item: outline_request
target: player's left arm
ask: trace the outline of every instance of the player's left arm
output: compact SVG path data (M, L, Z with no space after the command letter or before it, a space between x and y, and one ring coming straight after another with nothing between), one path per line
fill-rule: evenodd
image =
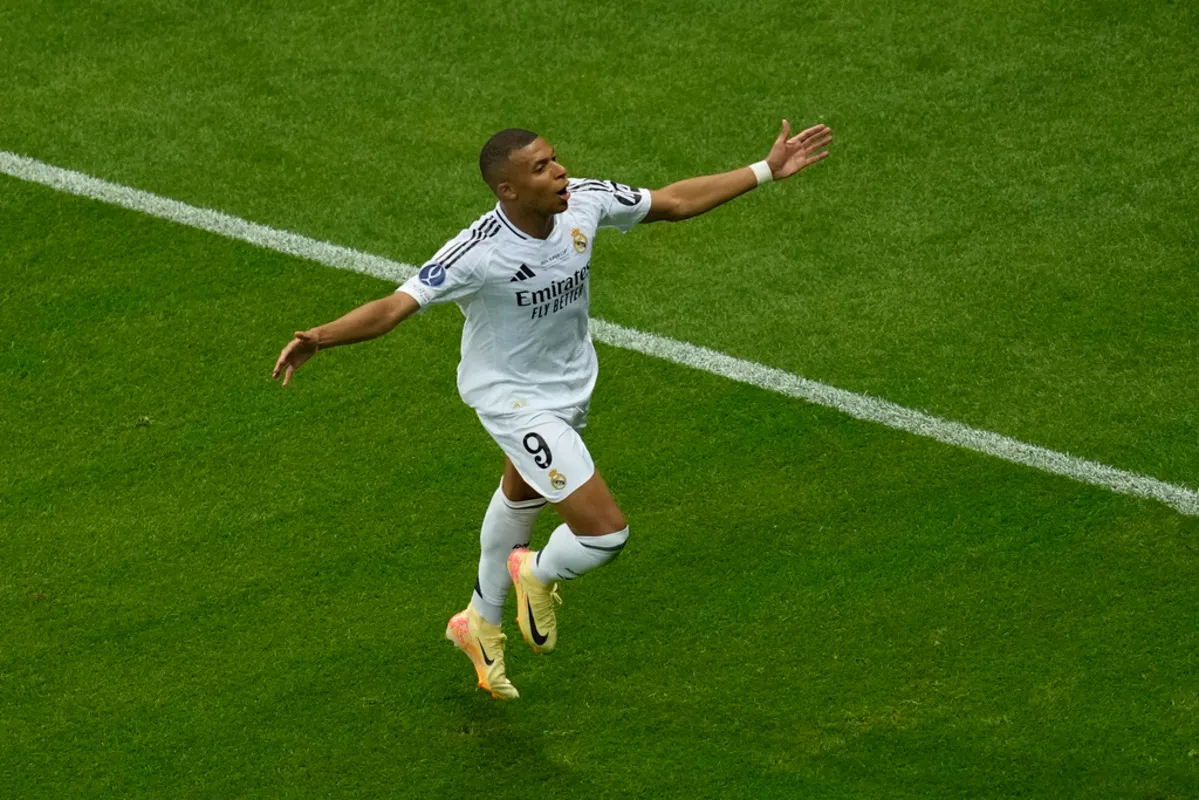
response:
M679 221L700 215L766 182L786 179L829 155L827 148L833 139L831 130L822 124L811 127L794 136L790 136L790 126L788 120L783 120L781 132L763 162L723 173L686 179L651 192L651 207L642 222L667 221Z

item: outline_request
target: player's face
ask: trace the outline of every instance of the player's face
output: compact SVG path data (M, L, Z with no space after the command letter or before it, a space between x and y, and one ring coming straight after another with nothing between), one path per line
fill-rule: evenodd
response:
M506 172L506 182L511 193L507 198L546 215L561 213L567 209L569 198L567 188L567 171L557 160L556 153L549 143L539 137L525 147L510 154Z

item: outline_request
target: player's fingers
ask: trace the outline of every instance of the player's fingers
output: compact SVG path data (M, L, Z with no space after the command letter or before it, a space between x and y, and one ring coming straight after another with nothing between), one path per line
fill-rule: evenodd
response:
M824 134L831 134L831 132L826 126L815 126L814 128L810 128L792 137L788 143L800 144L814 137Z
M272 379L278 378L285 362L286 362L290 345L284 348L277 361L272 372Z
M805 141L812 138L820 136L827 133L831 133L830 129L826 126L822 124L807 128L799 134L800 140Z
M285 387L288 385L295 371L295 367L289 364L285 370L284 377L282 385Z
M807 160L807 164L814 163L824 159L830 155L830 151L825 151L810 157Z
M832 139L831 133L823 137L805 142L804 146L807 151L811 152L826 147L831 143Z

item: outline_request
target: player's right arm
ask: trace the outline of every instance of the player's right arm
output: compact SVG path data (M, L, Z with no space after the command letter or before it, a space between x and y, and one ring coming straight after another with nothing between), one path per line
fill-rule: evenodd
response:
M282 350L272 375L273 379L283 376L283 386L287 385L295 371L319 350L374 339L387 333L427 305L467 299L481 288L484 278L483 264L488 242L500 230L500 222L487 214L446 244L392 295L367 303L334 321L309 330L295 332L293 340Z
M282 351L273 370L272 378L283 376L283 386L287 385L295 371L319 350L374 339L391 331L404 320L420 310L420 304L410 295L403 292L397 292L388 296L366 303L338 319L305 331L297 331L291 341Z

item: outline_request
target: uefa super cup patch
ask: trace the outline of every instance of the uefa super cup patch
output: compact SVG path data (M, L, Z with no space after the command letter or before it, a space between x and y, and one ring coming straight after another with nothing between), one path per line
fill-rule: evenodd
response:
M419 273L419 280L426 285L432 287L440 286L444 282L446 275L445 269L438 263L432 262L422 267Z

